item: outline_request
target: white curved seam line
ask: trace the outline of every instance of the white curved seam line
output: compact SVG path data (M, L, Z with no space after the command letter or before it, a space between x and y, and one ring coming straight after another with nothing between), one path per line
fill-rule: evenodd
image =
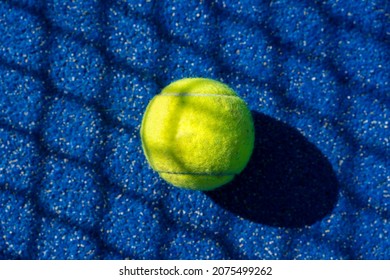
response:
M242 99L239 96L233 95L215 94L201 93L161 93L160 96L211 96L224 97L237 98Z
M162 173L176 175L188 175L205 176L233 176L238 175L235 173L211 173L193 172L177 172L167 171L163 171L155 170L159 173Z

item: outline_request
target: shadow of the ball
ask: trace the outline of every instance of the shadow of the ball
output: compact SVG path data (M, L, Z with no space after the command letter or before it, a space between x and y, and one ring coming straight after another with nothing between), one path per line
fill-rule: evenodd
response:
M213 191L205 192L209 197L222 207L244 218L254 222L273 226L288 227L300 227L311 225L327 216L333 209L337 201L339 185L335 174L330 163L317 147L311 143L300 133L295 129L282 122L260 113L253 111L253 115L256 137L254 150L250 161L245 170L230 183Z

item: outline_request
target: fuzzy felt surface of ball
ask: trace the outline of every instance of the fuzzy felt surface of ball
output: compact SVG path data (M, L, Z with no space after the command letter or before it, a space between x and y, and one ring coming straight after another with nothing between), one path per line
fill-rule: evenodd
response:
M251 113L246 104L232 89L223 83L208 78L184 78L168 85L150 101L144 114L141 127L142 148L149 164L167 182L177 187L188 189L206 191L219 187L233 180L246 166L252 153L254 144L254 127Z

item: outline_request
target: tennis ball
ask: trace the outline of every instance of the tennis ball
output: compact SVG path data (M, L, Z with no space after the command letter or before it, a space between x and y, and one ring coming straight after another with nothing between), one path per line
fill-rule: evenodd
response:
M221 186L229 182L244 169L248 162L252 153L254 144L254 127L251 114L245 103L233 90L223 83L214 80L203 78L186 78L174 82L165 87L160 94L156 95L149 103L143 117L141 128L141 136L143 151L150 165L163 179L175 186L187 189L207 191Z

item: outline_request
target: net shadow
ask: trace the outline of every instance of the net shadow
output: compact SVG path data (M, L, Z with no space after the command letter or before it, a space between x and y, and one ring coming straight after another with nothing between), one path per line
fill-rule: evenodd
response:
M246 170L230 184L216 191L207 193L216 203L247 220L268 225L287 227L301 227L313 224L327 216L332 210L337 201L337 195L340 187L332 167L324 155L295 129L288 125L257 112L253 112L257 136L255 152ZM166 1L154 1L152 16L136 15L131 10L127 11L129 17L138 17L155 29L162 47L156 50L156 64L160 64L158 74L134 66L110 52L107 44L110 34L105 30L107 22L107 14L110 8L110 1L101 1L98 7L100 15L99 21L102 28L102 33L99 41L92 41L82 35L51 21L45 14L46 1L41 1L40 5L26 4L34 1L2 1L12 8L23 10L41 20L47 36L46 55L50 56L52 36L56 34L66 34L68 39L76 41L82 46L86 45L98 51L107 70L101 89L101 98L97 100L86 100L71 93L66 95L57 86L47 72L47 62L38 70L30 65L26 67L1 58L0 63L5 67L35 78L44 82L43 108L40 119L44 119L48 114L48 109L57 97L91 108L99 113L103 130L102 142L108 142L109 131L115 128L122 128L128 133L135 131L135 127L121 123L112 112L105 111L105 100L112 83L113 69L120 69L129 74L138 76L155 83L161 88L171 79L169 73L162 73L162 69L169 69L169 59L164 60L169 53L169 49L176 46L192 49L197 56L212 60L218 70L219 78L236 76L244 83L260 85L270 84L279 107L291 106L294 101L286 98L284 93L288 90L281 81L283 72L283 59L290 54L298 55L303 60L313 59L316 55L302 50L293 44L286 44L280 34L276 34L268 21L273 15L269 11L264 21L255 21L251 18L245 18L231 10L223 9L211 1L205 1L208 14L215 18L216 23L226 19L242 25L243 30L257 29L261 31L268 42L276 48L284 52L284 56L275 55L271 81L262 81L254 71L247 73L237 65L226 63L220 53L221 34L214 28L215 33L210 36L212 40L209 51L178 36L172 36L159 17ZM110 181L110 177L103 163L108 152L103 146L98 149L98 156L91 161L49 147L41 140L45 129L42 125L32 132L22 129L13 124L0 122L0 127L7 131L22 135L37 146L40 158L34 178L35 186L27 192L11 192L10 194L29 198L34 204L35 222L28 245L28 251L18 256L8 252L4 246L1 250L0 258L39 258L37 241L42 230L42 218L56 220L82 232L97 244L96 258L102 258L114 255L121 258L137 258L137 254L126 254L118 247L107 242L102 236L102 224L91 227L72 221L43 207L38 194L45 171L43 167L49 156L54 156L62 160L67 160L91 170L101 187L100 191L103 195L100 203L105 206L99 213L100 220L111 211L107 202L113 189L121 194L121 187ZM345 74L345 70L335 58L329 57L316 62L335 75L339 94L343 99L351 89L352 75ZM323 17L333 29L348 20L339 16L335 17L322 6L317 6ZM361 141L345 129L341 135L353 154L358 152ZM307 108L307 104L294 104L297 110L304 110L310 113L304 117L310 119L317 115L315 109ZM389 101L371 86L366 89L372 97L378 98L384 104ZM224 240L223 245L233 258L237 256L233 248L229 248L229 240ZM347 28L356 29L362 34L366 30L347 21ZM374 151L382 160L387 155L383 149L379 148ZM133 198L147 204L148 197L140 195ZM340 114L347 110L349 105L338 105ZM0 186L0 191L9 194L9 186ZM334 126L338 126L341 120L330 117ZM259 7L267 13L267 0ZM384 38L374 33L375 40L379 42ZM357 208L364 206L365 201L359 201ZM157 246L162 246L165 241L163 236ZM356 194L347 191L351 198ZM385 218L389 216L388 211L383 214ZM224 236L220 233L219 240L223 240ZM213 233L205 232L209 237Z

